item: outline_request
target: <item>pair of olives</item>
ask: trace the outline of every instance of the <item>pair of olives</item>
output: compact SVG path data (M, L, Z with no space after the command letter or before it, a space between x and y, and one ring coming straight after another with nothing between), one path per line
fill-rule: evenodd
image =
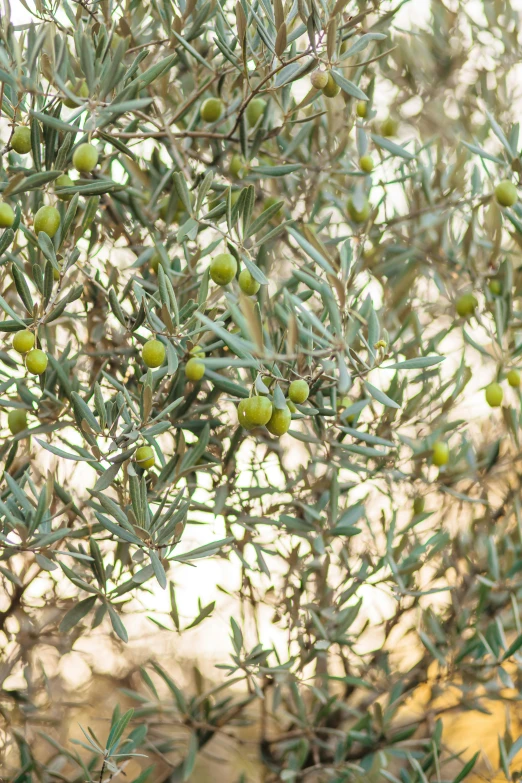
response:
M13 339L13 348L19 353L25 356L25 362L27 370L32 374L37 375L42 375L47 368L48 362L48 358L44 351L34 347L36 339L34 333L26 329L16 333Z
M150 339L143 345L142 352L142 359L144 363L148 368L153 369L160 367L163 363L166 357L166 349L164 344L158 339ZM195 382L199 381L203 376L205 371L205 367L201 359L205 355L203 350L198 345L191 350L192 358L188 360L185 368L185 374L188 380Z
M275 408L270 400L267 397L255 396L241 400L237 409L238 421L245 429L250 430L260 426L265 426L271 434L278 436L285 434L289 429L291 422L291 411L287 404L284 409Z
M218 121L221 117L223 113L224 107L222 100L216 97L212 97L205 100L200 107L200 116L203 121L207 123L213 123ZM246 108L245 115L249 126L254 127L264 113L267 105L266 101L262 98L257 97L250 100Z
M229 253L221 253L214 257L211 262L209 269L209 273L211 278L217 285L222 286L228 285L235 277L237 273L237 262L234 256ZM260 288L260 284L252 275L249 270L245 268L239 274L238 281L240 289L247 295L251 296L256 294Z

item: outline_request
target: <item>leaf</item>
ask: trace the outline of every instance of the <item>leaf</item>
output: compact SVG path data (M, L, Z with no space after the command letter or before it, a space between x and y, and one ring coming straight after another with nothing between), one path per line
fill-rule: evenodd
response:
M53 243L49 236L43 230L38 235L38 244L44 256L52 265L59 272L59 268Z
M13 262L11 269L12 274L18 294L29 314L33 314L34 304L24 275L20 270L17 265Z
M255 346L247 342L241 338L228 332L225 328L210 319L201 312L197 312L196 316L207 328L211 330L219 337L231 348L237 356L247 359L254 359L250 352L255 350Z
M380 390L367 381L364 382L365 387L372 397L385 406L394 408L399 409L400 405L393 400Z
M245 238L252 236L259 232L272 218L275 215L280 211L284 204L284 201L278 201L263 211L259 217L250 225L248 230L245 234Z
M508 153L511 159L515 158L516 155L508 141L504 133L495 119L486 108L485 113L489 120L492 129L495 134Z
M344 527L349 527L354 525L364 515L365 511L364 505L358 503L345 511L339 518L336 523L334 530L337 530Z
M75 125L70 124L50 115L38 111L30 110L30 114L43 124L53 129L64 132L75 134L83 132L80 128Z
M38 172L27 177L11 190L10 195L15 195L36 189L40 189L44 185L56 180L63 172L59 171L53 171L49 172Z
M11 245L15 237L15 233L10 227L2 232L0 239L0 256L2 256L10 245Z
M436 356L434 357L420 357L402 361L400 362L389 365L383 365L379 368L384 370L389 369L421 369L439 364L445 360L446 357Z
M78 393L72 391L71 398L74 410L80 422L83 418L86 420L90 428L95 432L99 434L102 432L98 421L89 407L86 402L82 399Z
M92 195L101 195L118 191L125 190L127 186L108 179L102 179L95 181L77 180L73 186L59 188L60 195L71 195L78 194L83 196Z
M170 31L171 33L176 39L196 60L206 68L213 70L211 65L183 38L172 28Z
M288 228L288 232L297 242L304 251L321 266L321 268L329 274L336 275L335 271L328 261L321 255L311 243L306 240L294 227Z
M153 65L141 74L136 80L140 89L149 85L167 73L173 66L178 58L176 54L168 56L159 62ZM180 38L174 30L173 28L170 32L179 40ZM117 98L115 98L116 103Z
M275 177L286 176L303 168L301 164L283 164L285 165L263 166L259 166L253 167L249 170L252 174L264 177Z
M183 782L187 781L191 776L194 768L199 747L197 733L193 731L190 736L188 751L183 763Z
M371 138L377 146L389 152L394 156L398 156L407 160L411 160L415 159L415 155L406 150L401 146L384 137L375 134L371 134Z
M78 461L97 462L96 458L90 458L82 456L81 455L67 452L51 444L45 442L37 438L35 438L39 445L43 448L57 456L67 459Z
M248 256L244 255L243 254L242 259L246 267L254 279L262 285L268 285L268 280L263 272L259 267L254 264Z
M248 230L251 223L251 218L255 202L255 187L252 185L242 191L239 198L242 203L242 221L244 238L250 236L249 230ZM243 195L245 199L240 199Z
M168 558L175 561L188 561L201 558L202 557L206 557L216 553L218 551L223 547L235 540L236 539L232 536L202 546L181 555L178 555Z
M301 77L304 69L300 63L297 62L291 63L279 71L276 76L274 82L274 87L279 88L286 84L290 83ZM307 71L309 66L305 66Z
M273 403L275 408L280 410L284 410L287 408L287 404L286 399L278 384L275 383L273 391Z
M110 104L103 109L102 114L109 114L112 120L117 115L129 112L133 112L141 110L149 106L153 99L154 98L143 98L120 102L114 102Z
M127 528L113 522L97 511L95 511L96 517L102 526L106 528L110 532L117 537L127 542L140 546L142 545L142 541L138 536L130 532Z
M119 471L122 465L119 464L113 464L106 470L105 470L97 481L92 491L102 491L106 489L111 486Z
M522 647L522 633L515 638L515 639L508 648L502 657L502 661L506 660L510 657Z
M445 659L441 652L437 649L431 640L426 633L419 629L418 633L419 637L426 648L433 657L435 659L443 666L446 665Z
M215 607L215 601L213 601L202 609L198 615L193 622L186 626L185 631L196 626L199 624L207 617L212 613Z
M106 748L108 751L112 751L118 743L124 731L134 714L134 710L130 709L118 720L113 724L106 743Z
M122 507L111 498L102 494L100 491L95 490L91 490L91 494L98 500L106 512L115 518L119 524L126 528L133 533L133 529Z
M367 47L370 42L377 40L383 40L387 38L386 34L378 33L366 33L358 38L356 42L348 49L343 53L343 59L353 55L363 50Z
M504 161L496 156L492 155L481 148L475 145L469 143L465 141L461 142L472 152L478 155L483 158L491 161L500 165L504 165L505 161Z
M167 580L164 568L157 554L154 550L149 550L149 554L151 559L151 563L158 583L162 589L165 589L167 585Z
M473 768L480 754L480 751L477 751L471 759L466 763L462 769L453 780L452 783L461 783L469 774Z
M97 600L97 596L89 596L89 597L79 602L68 611L63 618L60 624L60 630L62 633L66 633L72 629L76 625L94 608Z
M367 101L369 100L368 96L358 87L352 82L348 80L340 73L335 69L333 69L329 72L332 74L333 78L343 91L357 99Z
M128 635L125 627L121 619L116 611L110 603L107 603L107 607L112 626L114 631L119 638L124 642L128 642Z
M238 33L238 39L242 47L246 33L247 27L247 18L244 10L239 0L235 5L236 24Z
M179 198L183 205L186 211L190 214L192 210L192 208L189 191L185 180L181 173L175 172L173 175L173 182Z

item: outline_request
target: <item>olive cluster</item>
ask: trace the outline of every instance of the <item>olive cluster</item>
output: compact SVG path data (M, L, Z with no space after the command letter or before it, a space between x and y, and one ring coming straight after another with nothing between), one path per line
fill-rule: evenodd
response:
M43 205L34 215L33 228L36 235L43 232L53 239L59 228L61 220L60 213L56 207L49 205ZM96 146L89 142L85 142L78 145L74 151L72 161L74 168L80 173L84 174L91 173L97 166L99 155ZM10 143L12 149L20 155L24 155L30 152L32 148L30 127L19 125L14 128ZM11 205L4 201L0 201L0 228L10 228L15 223L15 213ZM62 174L54 180L54 186L59 189L73 186L74 182L68 174ZM66 194L62 198L69 199L70 195ZM60 197L59 190L56 195Z
M308 383L302 379L296 379L289 384L288 397L285 407L278 407L266 396L257 395L241 400L237 408L238 422L247 430L265 426L270 433L278 437L286 433L290 429L292 415L295 405L304 403L308 398L310 392Z

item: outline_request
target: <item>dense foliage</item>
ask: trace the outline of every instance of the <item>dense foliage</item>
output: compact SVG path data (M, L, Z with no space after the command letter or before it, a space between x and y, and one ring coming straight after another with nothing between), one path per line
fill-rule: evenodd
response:
M224 744L244 748L234 779L416 782L472 780L473 775L519 777L517 734L511 727L521 686L520 572L522 566L520 340L522 209L517 200L521 166L519 124L514 124L520 17L508 2L433 0L425 28L409 23L407 1L347 0L22 0L11 10L6 0L1 19L0 309L0 396L1 418L0 549L1 747L4 779L19 783L127 780L135 783L198 780L202 766L217 779ZM57 662L87 641L115 647L127 667L113 716L102 700L80 742L67 734L77 707ZM488 758L472 740L457 748L444 724L449 712L489 712L496 701L510 718L490 728L498 740L498 758ZM194 647L195 676L172 655L161 656L162 639L222 633L229 628L228 655L208 669ZM220 563L235 583L191 614L184 605L183 574L194 567L203 588L210 563ZM141 614L152 640L146 660L132 655L134 617ZM153 610L159 596L169 595L169 611Z

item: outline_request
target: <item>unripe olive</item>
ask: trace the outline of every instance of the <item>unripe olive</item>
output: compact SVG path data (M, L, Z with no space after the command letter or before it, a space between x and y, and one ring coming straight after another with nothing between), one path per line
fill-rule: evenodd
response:
M251 127L255 126L260 118L263 114L267 105L265 100L262 98L253 98L249 103L246 109L246 116L248 124Z
M145 365L150 368L156 368L162 365L166 355L166 350L163 343L156 339L149 339L144 345L142 349L142 359Z
M424 497L420 496L416 496L413 501L413 511L415 515L422 514L424 511L425 505L425 501Z
M240 289L244 293L249 296L255 295L259 291L260 287L260 283L252 276L248 269L244 268L240 273L238 279Z
M361 209L357 209L354 204L351 196L347 203L347 209L350 217L354 222L358 223L362 223L366 221L370 215L371 209L370 203L366 197L364 199L363 206Z
M478 304L476 297L471 293L466 293L459 297L459 298L456 302L456 310L458 315L462 317L466 317L471 316L474 312Z
M388 117L382 122L381 127L381 133L384 137L388 137L396 135L398 128L398 124L397 120L392 117Z
M35 337L34 333L27 329L24 329L17 332L14 337L12 342L13 347L18 353L23 354L27 353L34 347L35 341Z
M42 231L46 233L51 239L55 235L60 225L60 215L57 209L51 206L43 206L36 213L33 226L34 230L37 235Z
M138 466L143 469L148 469L154 466L155 462L155 456L153 448L149 446L141 446L136 450L135 455L135 460Z
M276 436L280 436L286 433L290 427L291 423L291 412L287 405L284 409L273 408L272 416L271 417L266 425L267 428L270 433Z
M209 198L208 203L208 207L209 211L213 210L223 202L223 196L216 198L214 194ZM231 201L232 208L238 200L242 190L233 190L230 195ZM226 214L224 214L218 218L218 222L224 221L226 218Z
M336 97L339 93L341 88L337 83L331 73L330 71L328 74L328 78L326 86L324 87L322 91L325 97L332 98Z
M113 33L111 41L111 48L112 50L116 50L119 44L123 39L118 33L114 32Z
M291 382L288 391L288 395L291 401L295 403L300 404L304 403L308 398L310 392L308 383L302 379L298 379Z
M503 390L500 384L496 382L492 382L487 386L485 390L485 394L486 400L490 407L500 407L502 403L503 397Z
M361 100L357 102L356 106L356 110L357 116L361 118L365 118L367 114L367 102L362 100Z
M446 464L449 460L449 448L448 444L442 441L437 441L433 443L432 452L432 463L436 466L440 467Z
M186 214L186 210L181 200L176 196L174 200L174 212L172 216L172 222L176 222L179 223L184 214ZM165 196L158 202L158 211L161 218L166 222L169 218L169 208L170 196ZM192 192L189 194L191 203L194 203L195 197Z
M510 386L515 388L520 386L521 378L520 373L515 369L511 369L507 374L507 379Z
M214 257L211 262L209 271L211 279L217 284L221 286L229 284L233 279L237 272L237 262L233 255L229 253L221 253Z
M500 205L506 207L510 207L515 204L518 198L517 188L513 183L508 180L503 180L495 187L495 198Z
M164 196L160 201L158 205L158 211L160 216L162 220L166 221L167 219L170 199L169 196ZM178 205L180 206L179 198L176 206L175 213L178 209Z
M18 154L25 154L31 151L32 146L31 139L31 132L29 127L25 126L17 126L15 129L11 139L11 146Z
M500 296L502 293L502 282L497 279L492 279L488 282L488 286L490 293L494 296Z
M351 402L350 397L346 396L337 399L337 410L343 410L348 407L350 406Z
M53 185L55 190L61 188L70 187L75 184L71 177L66 174L62 174L54 181ZM73 194L60 194L58 191L56 194L58 198L67 201L71 200Z
M205 358L205 352L203 348L199 344L192 347L189 352L191 356L195 357L196 358Z
M42 375L46 370L48 363L48 357L41 349L31 349L26 356L26 368L31 374L38 375Z
M85 99L89 97L89 89L87 84L85 80L82 80L74 86L69 80L66 84L67 89L79 98ZM81 103L81 101L75 102L72 98L67 97L63 100L63 104L67 107L72 109L77 108Z
M193 382L197 382L203 378L205 371L205 366L203 362L199 359L195 358L190 358L185 367L185 375L188 380Z
M77 171L84 173L91 173L96 166L98 161L98 149L92 144L86 142L79 145L74 151L72 160L73 164Z
M319 70L312 73L311 78L311 82L314 88L319 90L323 90L327 86L328 82L328 73L324 71L319 71Z
M271 402L267 397L255 396L240 401L237 411L239 423L246 429L252 429L257 426L265 426L271 417L273 408Z
M234 154L231 158L229 166L229 172L232 177L238 178L242 179L246 172L246 164L244 158L238 154Z
M373 170L374 166L371 156L367 155L360 156L359 162L360 168L367 173L369 173Z
M27 428L27 414L26 410L22 409L14 409L8 412L8 425L9 429L14 436Z
M208 98L202 103L200 110L200 115L203 121L209 123L215 122L221 117L223 109L223 102L218 98Z
M282 200L277 197L273 196L269 196L264 200L263 205L263 211L265 211L276 204ZM273 220L278 217L282 214L283 210L283 205L281 204L280 208L276 211L272 217Z
M160 261L160 256L158 252L154 252L149 262L150 269L155 273L157 273L159 267Z
M15 219L15 215L14 211L10 205L5 202L0 202L0 228L7 228L12 226Z

